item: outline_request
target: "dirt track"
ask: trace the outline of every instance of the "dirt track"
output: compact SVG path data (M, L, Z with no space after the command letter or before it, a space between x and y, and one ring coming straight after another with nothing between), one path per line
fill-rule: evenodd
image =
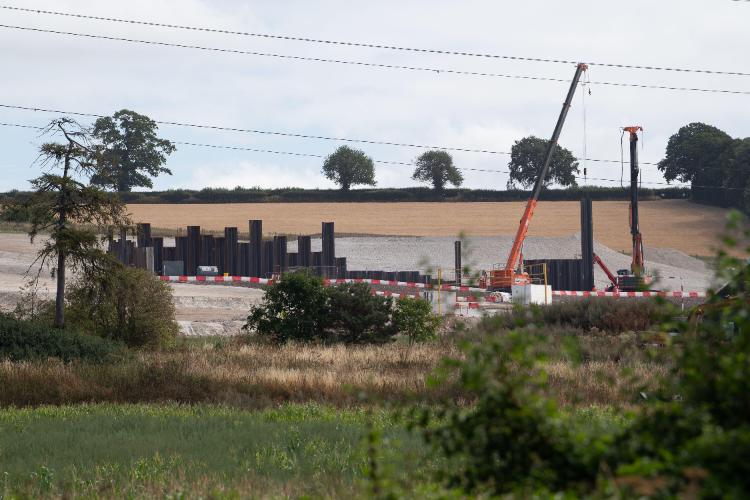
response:
M135 221L149 222L156 228L175 229L194 224L210 230L220 230L227 226L236 226L246 233L248 219L263 219L265 233L310 234L320 233L322 221L335 221L338 234L421 236L456 236L461 232L473 236L514 235L525 204L521 202L500 203L320 203L236 204L132 205L128 207ZM724 226L726 210L694 204L681 200L641 202L641 228L646 245L652 247L673 248L690 255L710 256L714 254L714 247ZM595 240L613 249L629 252L628 202L616 201L594 202ZM579 202L540 202L530 228L529 235L551 237L568 236L580 230Z

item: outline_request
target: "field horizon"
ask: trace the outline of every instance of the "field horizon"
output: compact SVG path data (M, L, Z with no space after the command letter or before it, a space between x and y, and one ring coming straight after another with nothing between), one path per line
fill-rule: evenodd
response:
M246 233L248 219L263 219L265 234L319 234L322 221L334 221L339 235L398 236L433 236L452 237L462 233L468 236L513 235L516 231L526 202L333 202L329 203L237 203L215 204L128 204L134 222L150 222L154 228L177 229L196 224L209 231L219 231L228 226L235 226ZM659 200L640 202L641 228L646 246L677 249L689 255L710 256L715 254L715 248L723 231L728 210L679 200ZM627 201L594 201L594 238L602 244L622 252L630 252L630 238ZM575 201L541 201L529 228L529 236L566 236L580 232L579 202Z

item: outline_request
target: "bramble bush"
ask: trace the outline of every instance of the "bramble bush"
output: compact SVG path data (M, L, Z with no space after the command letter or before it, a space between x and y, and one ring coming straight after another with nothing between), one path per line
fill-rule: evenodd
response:
M44 360L48 358L58 358L66 362L78 359L98 363L115 360L125 353L125 349L122 344L93 336L81 334L71 330L59 330L39 322L19 319L0 313L0 358L16 362Z

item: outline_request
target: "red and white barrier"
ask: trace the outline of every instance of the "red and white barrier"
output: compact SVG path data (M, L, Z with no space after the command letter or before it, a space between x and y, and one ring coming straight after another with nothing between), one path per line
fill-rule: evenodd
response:
M679 298L702 298L707 296L704 292L684 292L680 291L666 292L653 291L633 292L615 292L593 291L553 291L553 296L593 297L614 297L618 298L627 297L656 297Z
M651 291L635 292L576 291L552 291L553 296L564 297L604 297L627 298L652 297L681 298L706 298L706 293L693 291L689 292L678 291L668 292ZM487 293L486 289L465 286L445 285L436 286L431 284L371 279L326 279L323 283L327 286L348 283L366 283L372 285L390 286L411 289L430 291L437 291L478 292ZM238 276L160 276L159 279L163 281L181 283L249 283L263 285L269 285L275 283L272 279ZM475 296L457 297L456 301L464 303L477 303L482 299L486 302L499 302L497 298L491 295L479 298ZM377 292L378 295L398 297L406 296L419 297L418 293Z
M397 287L421 289L435 291L454 291L467 292L471 291L478 292L486 292L486 290L482 288L464 286L448 285L441 285L439 286L430 284L411 282L404 282L373 279L328 279L323 281L327 284L362 283L374 285L391 286Z
M230 276L159 276L160 280L163 281L185 283L201 282L216 283L224 283L241 282L259 284L263 285L272 284L274 280L254 277Z

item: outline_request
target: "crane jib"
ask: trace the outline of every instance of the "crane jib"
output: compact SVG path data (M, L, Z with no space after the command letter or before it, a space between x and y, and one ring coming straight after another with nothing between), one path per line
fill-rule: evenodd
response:
M576 71L551 138L547 146L545 153L544 163L533 189L531 198L528 200L527 205L519 226L506 266L506 270L511 270L515 269L520 257L521 249L527 233L529 224L541 191L548 173L554 151L556 146L581 77L582 73L588 69L586 65L582 63L577 65Z

